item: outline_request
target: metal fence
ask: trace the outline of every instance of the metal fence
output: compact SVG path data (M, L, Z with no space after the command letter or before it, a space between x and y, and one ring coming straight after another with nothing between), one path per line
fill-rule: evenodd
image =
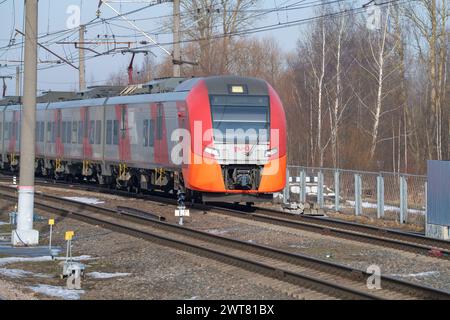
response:
M426 211L426 186L427 176L387 172L370 172L324 168L296 166L288 166L288 183L285 192L285 202L313 202L323 209L339 211L344 213L395 220L401 223L412 222L424 224Z

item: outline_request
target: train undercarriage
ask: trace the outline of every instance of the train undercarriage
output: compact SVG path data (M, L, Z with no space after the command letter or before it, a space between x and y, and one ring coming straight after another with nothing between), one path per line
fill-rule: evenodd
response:
M139 194L143 191L152 192L158 192L173 196L182 193L186 201L197 202L223 202L244 203L251 205L255 202L272 200L272 194L255 194L202 193L185 188L182 173L178 171L161 168L155 168L147 169L131 167L124 163L116 163L104 164L87 160L70 160L37 158L35 162L35 176L69 182L88 183L100 185L112 189L125 190L131 193ZM255 166L222 166L225 185L231 190L254 190L258 188L260 180L260 168ZM13 154L0 156L0 170L15 173L19 173L19 157Z

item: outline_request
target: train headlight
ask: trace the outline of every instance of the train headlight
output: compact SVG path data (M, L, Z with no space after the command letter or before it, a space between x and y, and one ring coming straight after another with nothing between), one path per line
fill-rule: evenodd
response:
M265 153L265 157L270 157L277 154L278 153L278 149L276 148L271 148L273 149L266 150Z
M217 157L219 157L219 152L218 150L211 147L205 147L204 152L214 156Z

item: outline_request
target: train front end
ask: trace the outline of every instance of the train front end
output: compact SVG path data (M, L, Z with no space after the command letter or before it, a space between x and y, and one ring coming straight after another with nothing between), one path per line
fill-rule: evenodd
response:
M273 193L281 191L284 187L286 182L286 122L284 110L278 95L268 83L260 79L230 76L200 78L193 86L187 98L187 103L191 136L190 163L183 166L183 175L187 189L202 193L203 201L251 202L271 199Z

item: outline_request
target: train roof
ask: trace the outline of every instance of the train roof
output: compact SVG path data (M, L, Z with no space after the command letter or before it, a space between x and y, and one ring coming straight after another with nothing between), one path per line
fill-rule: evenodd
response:
M228 85L245 84L249 94L258 95L267 94L267 85L265 81L257 78L226 75L228 76L215 76L191 78L190 79L179 77L161 78L152 80L144 84L129 86L93 86L82 92L58 91L48 91L37 98L37 110L73 108L89 106L99 106L107 104L133 104L163 101L172 101L183 100L191 89L201 80L205 80L207 86L209 91L214 94L224 94L228 93ZM20 110L22 101L20 96L11 96L0 100L0 111L9 111Z

